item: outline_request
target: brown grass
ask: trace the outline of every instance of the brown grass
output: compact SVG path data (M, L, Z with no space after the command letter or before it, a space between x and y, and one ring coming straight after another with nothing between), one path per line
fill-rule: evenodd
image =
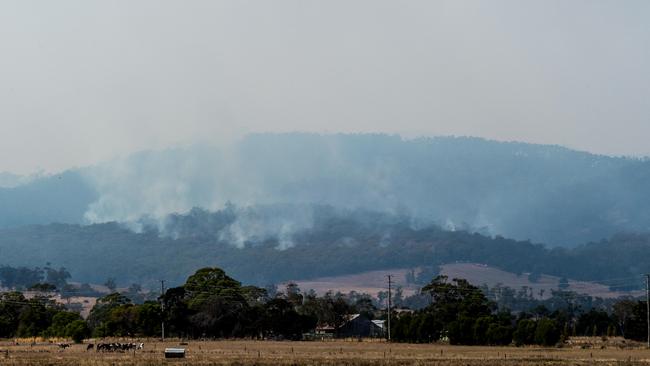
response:
M396 366L409 365L472 365L646 365L650 364L650 350L638 348L634 349L607 348L603 349L511 347L483 347L399 344L379 342L334 341L328 342L285 342L263 341L191 341L186 345L180 345L178 341L164 342L144 340L146 349L137 352L117 353L85 352L86 345L74 345L69 349L61 350L54 344L42 343L34 345L26 344L12 345L10 341L0 343L0 365L50 365L54 366L71 365L119 366L172 364L177 365L262 365L350 365L359 366L392 365ZM181 347L187 349L187 358L180 360L164 360L163 353L164 347ZM9 352L5 359L5 351Z
M352 291L370 294L376 297L378 292L386 290L386 273L393 273L395 286L401 286L405 296L411 295L417 292L420 286L406 283L406 274L411 270L406 268L375 271L369 271L355 274L326 277L307 280L294 280L302 290L314 289L320 296L330 290L345 293ZM482 264L468 263L454 263L442 265L440 269L441 273L451 278L465 278L471 283L478 286L485 284L491 287L499 284L516 289L526 286L532 289L534 298L540 298L540 289L544 290L544 298L549 298L552 290L557 290L560 278L548 275L541 275L538 281L534 283L529 281L527 273L519 275ZM583 294L587 294L594 297L615 298L622 296L638 296L643 295L643 291L622 292L611 291L608 286L592 282L585 282L570 280L568 290ZM414 272L419 273L417 267Z

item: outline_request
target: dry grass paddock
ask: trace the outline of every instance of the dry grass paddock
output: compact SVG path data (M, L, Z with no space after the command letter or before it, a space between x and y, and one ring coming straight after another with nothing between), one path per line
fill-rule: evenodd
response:
M73 345L67 349L61 351L55 343L17 344L10 341L0 342L0 365L49 365L53 366L66 365L124 366L131 365L260 365L357 365L361 366L384 365L538 365L650 365L650 351L642 348L622 349L618 347L589 349L576 348L494 347L400 344L380 342L348 342L344 341L308 342L247 341L241 340L209 341L190 341L183 345L178 341L163 342L151 340L139 340L145 343L145 349L123 353L105 353L86 350L86 344ZM164 347L176 347L185 348L187 352L186 359L164 359L163 352Z

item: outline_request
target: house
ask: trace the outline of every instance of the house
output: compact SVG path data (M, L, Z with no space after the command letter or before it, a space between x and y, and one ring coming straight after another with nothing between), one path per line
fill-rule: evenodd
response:
M372 320L372 322L375 326L375 328L373 328L373 331L377 332L377 335L371 335L371 337L385 337L386 333L387 333L386 328L386 321L384 320Z
M316 336L326 338L334 337L345 338L355 338L368 337L379 338L385 336L384 320L370 320L367 316L360 314L350 314L346 316L345 323L337 328L327 324L318 326L315 331Z

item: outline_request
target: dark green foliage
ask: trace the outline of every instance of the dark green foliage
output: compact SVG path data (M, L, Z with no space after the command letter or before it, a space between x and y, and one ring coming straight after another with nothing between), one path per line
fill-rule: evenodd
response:
M495 323L490 323L487 330L485 334L486 342L489 345L501 345L503 346L508 345L512 342L513 338L513 331L512 326Z
M187 320L190 313L187 303L185 300L186 294L184 287L175 287L167 290L162 296L162 301L166 310L164 316L168 324L169 330L172 334L176 334L180 336L187 336L186 329Z
M264 332L268 336L275 337L280 336L285 339L301 340L302 334L311 330L316 326L318 319L312 315L306 315L300 314L294 309L294 305L290 302L280 298L271 300L264 305L265 319Z
M436 321L435 316L430 313L425 313L417 316L417 321L412 324L418 328L412 328L412 331L415 331L414 336L415 336L414 341L421 342L431 342L440 339L441 334L442 330L442 324Z
M58 315L64 312L62 307L45 298L39 297L27 299L19 292L9 292L7 293L0 293L0 338L21 337L30 337L42 335L46 335L55 318L62 319L68 315ZM78 315L75 316L79 319Z
M45 292L49 292L54 291L58 288L56 286L48 283L38 283L29 287L29 290L36 291Z
M8 338L14 336L19 324L19 317L28 302L21 293L15 292L11 292L7 293L0 293L0 338Z
M437 276L421 290L429 294L432 300L429 306L411 315L402 315L396 319L394 339L398 341L421 342L428 342L437 341L443 336L447 336L451 344L508 344L512 334L509 316L494 313L495 308L478 288L461 279L448 280L446 276Z
M359 313L368 318L378 315L374 300L367 295L352 293L347 295L328 293L319 298L312 292L302 293L296 284L289 283L284 290L271 299L266 290L252 286L243 286L219 268L202 268L189 277L183 286L169 289L160 297L165 311L158 302L133 303L126 295L115 293L99 298L86 322L78 314L66 311L45 298L26 299L18 292L0 293L0 337L30 336L67 337L79 342L91 334L96 337L154 337L159 335L161 321L165 319L168 335L193 338L205 337L214 338L246 337L250 338L301 339L303 334L312 330L318 325L342 329L351 314ZM477 345L507 345L513 342L518 346L531 344L553 346L573 335L581 334L593 336L614 334L615 325L626 338L645 340L645 302L622 300L611 306L612 314L595 308L583 311L575 304L553 310L539 304L527 312L520 313L516 323L512 314L503 308L500 312L480 289L461 279L448 280L446 276L438 276L421 289L431 301L427 307L415 312L393 313L392 339L396 341L424 343L447 339L452 344Z
M612 326L614 326L614 321L610 315L606 312L593 309L579 315L576 326L576 331L578 335L589 336L607 336L608 329Z
M455 345L475 345L480 340L475 339L474 326L476 322L476 318L465 314L457 316L457 318L446 325L447 334L450 344Z
M535 332L537 325L535 321L531 319L520 319L517 323L516 329L513 334L513 340L516 346L520 346L535 343Z
M51 324L43 334L45 337L64 337L71 338L76 343L81 343L86 338L90 336L90 331L86 322L81 317L79 314L65 311L60 311L53 316Z
M86 322L82 320L75 320L66 326L65 332L65 336L70 338L76 343L82 343L84 339L90 336L90 331L88 327Z
M18 317L18 326L16 330L16 336L21 337L31 337L40 335L45 329L47 329L55 313L53 309L46 307L45 304L30 299L29 305L24 306L21 310Z
M432 298L432 302L430 306L427 310L435 314L438 319L443 322L448 323L458 319L463 316L470 317L474 319L492 314L494 307L480 290L463 279L454 279L448 282L446 276L437 276L428 284L422 288L422 292L430 294Z
M122 318L132 305L130 299L118 293L114 293L98 299L95 305L92 309L87 320L94 337L105 337L113 335L127 335L129 329L132 329L131 325L123 326L126 320Z
M406 313L393 321L391 332L391 336L393 340L400 341L415 342L418 340L414 330L412 329L413 321L414 317L410 314Z
M488 344L487 334L488 330L493 323L493 318L490 316L486 316L478 318L474 321L473 328L473 337L472 342L478 344ZM468 342L464 344L469 344Z
M189 299L188 306L191 308L197 309L203 306L215 297L225 298L229 301L242 302L246 302L241 289L241 284L237 281L226 275L222 269L216 268L204 268L199 270L194 274L188 278L184 286L186 299Z
M29 287L42 281L44 277L44 271L39 268L32 269L24 267L15 268L8 266L0 266L0 283L3 287L19 289Z
M61 311L53 316L51 324L47 329L45 334L50 337L64 337L68 336L67 327L70 324L76 321L82 320L81 316L76 313L65 311Z
M537 324L534 335L534 339L535 343L540 345L547 346L552 346L556 344L560 339L561 331L559 327L557 322L553 319L543 318L538 321Z
M647 335L646 301L637 301L625 300L622 301L614 307L614 315L622 334L625 338L640 341L647 341Z
M137 314L136 314L138 334L149 337L156 336L160 333L160 329L162 320L162 311L159 303L149 301L137 306Z

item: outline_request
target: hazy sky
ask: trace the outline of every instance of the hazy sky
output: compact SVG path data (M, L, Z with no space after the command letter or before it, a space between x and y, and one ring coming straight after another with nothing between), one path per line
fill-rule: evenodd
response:
M382 132L416 135L471 135L495 139L557 144L607 154L650 155L650 1L545 0L541 1L378 1L325 0L267 1L174 1L150 0L99 1L2 0L0 6L0 171L29 172L39 169L53 171L88 164L134 151L200 141L225 141L251 131Z

